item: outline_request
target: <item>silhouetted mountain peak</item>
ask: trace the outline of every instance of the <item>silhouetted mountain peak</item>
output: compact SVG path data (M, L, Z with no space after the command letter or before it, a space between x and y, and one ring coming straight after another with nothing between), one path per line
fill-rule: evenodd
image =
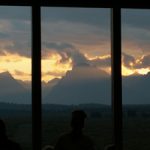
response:
M86 80L98 80L100 79L109 77L109 76L105 71L95 68L97 67L85 66L78 66L74 67L71 71L68 71L62 80L66 80L70 82L72 80L83 80L81 81Z
M8 93L21 92L25 90L25 89L18 81L14 79L12 75L8 72L2 72L4 73L0 73L0 89L1 93Z
M72 104L89 103L93 102L98 103L96 102L103 103L108 103L110 94L110 77L105 71L97 69L96 67L86 66L77 66L72 68L72 70L67 72L65 76L59 81L57 85L55 85L45 98L44 100L46 103L63 104ZM105 92L108 91L107 93Z
M0 73L0 101L6 102L17 103L31 103L31 92L26 89L18 80L14 79L12 75L8 72L2 72L4 73Z
M0 78L13 78L11 74L7 71L5 72L0 73Z

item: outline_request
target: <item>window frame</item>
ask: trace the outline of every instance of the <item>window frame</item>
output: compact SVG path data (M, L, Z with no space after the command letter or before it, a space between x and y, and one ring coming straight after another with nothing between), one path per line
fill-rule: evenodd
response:
M121 9L124 8L146 9L150 9L150 5L147 0L146 2L140 1L132 2L128 0L121 1L116 4L115 0L88 0L84 3L81 3L81 0L72 1L68 2L67 0L52 0L54 1L46 0L40 0L35 2L34 0L0 0L0 6L27 6L31 7L32 11L32 22L32 61L32 142L33 150L41 150L42 136L42 113L41 90L41 7L65 7L98 8L111 8L111 55L112 61L111 65L112 71L112 94L111 98L112 98L113 121L113 141L116 146L116 150L122 150L123 146L122 145L122 107L122 87L121 64Z

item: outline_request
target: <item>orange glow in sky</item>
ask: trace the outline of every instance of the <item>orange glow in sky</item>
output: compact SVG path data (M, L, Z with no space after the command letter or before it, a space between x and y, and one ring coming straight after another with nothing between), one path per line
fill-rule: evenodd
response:
M23 56L20 56L17 54L4 53L6 54L4 56L0 56L0 73L6 71L10 72L15 79L24 80L24 81L26 80L30 81L31 79L31 59ZM65 74L67 71L72 69L72 61L70 58L67 62L63 63L60 63L61 57L59 54L53 54L48 57L50 58L42 59L42 80L46 82L47 82L52 79L56 78L60 78L65 75ZM122 68L122 75L124 76L128 76L136 73L137 74L145 75L146 74L149 72L150 72L150 66L149 68L135 69L132 66L132 69L130 68L125 67L123 63ZM90 60L98 58L103 59L110 57L110 55L98 57L99 56L93 57L89 57L88 55L84 55ZM106 67L108 68L101 68L104 70L108 73L110 74L111 70L110 67ZM133 66L133 64L130 65Z
M70 58L69 61L64 63L60 63L61 57L61 56L57 54L55 54L51 55L49 58L45 59L42 59L42 80L46 82L47 82L52 79L56 78L60 78L65 75L65 74L67 71L72 69L72 61Z
M26 80L31 80L31 59L26 57L20 56L17 54L4 53L6 54L4 56L0 56L0 72L4 72L6 71L10 72L15 79Z
M136 69L136 72L139 74L145 75L150 72L150 67L148 68Z

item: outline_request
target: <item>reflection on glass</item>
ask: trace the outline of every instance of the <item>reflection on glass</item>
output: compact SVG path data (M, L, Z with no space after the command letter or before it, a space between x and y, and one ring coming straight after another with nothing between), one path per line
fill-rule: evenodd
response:
M123 38L122 45L123 43L122 59L122 67L123 89L123 93L124 115L124 150L146 150L150 148L149 138L150 134L150 95L149 91L150 85L150 42L149 44L150 36L150 32L149 28L150 24L149 20L150 14L150 10L141 10L124 9L122 12L122 32Z
M42 80L42 87L43 117L43 146L48 145L54 146L60 135L71 130L70 124L71 114L72 110L81 109L87 113L87 120L86 118L84 133L89 135L93 139L98 150L103 148L108 144L112 143L111 109L110 104L111 104L110 91L111 93L110 84L110 78L111 74L110 63L111 56L110 55L110 9L90 9L68 8L42 8Z
M31 12L30 8L26 7L7 7L1 6L0 9L0 118L5 122L7 131L8 138L20 144L23 150L31 150L32 144L31 125L32 127L31 120L31 16Z

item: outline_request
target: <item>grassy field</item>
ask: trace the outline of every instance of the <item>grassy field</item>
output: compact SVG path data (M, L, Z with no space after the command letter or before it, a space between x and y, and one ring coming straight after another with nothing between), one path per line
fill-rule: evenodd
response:
M87 119L85 126L84 133L88 135L92 138L95 143L98 150L103 149L105 145L112 143L112 127L111 120L109 119L89 119L88 121ZM43 145L49 144L54 145L61 134L66 132L70 131L70 119L68 118L54 118L48 119L50 118L45 118L45 119L43 122Z
M23 150L31 150L32 148L32 130L31 117L28 116L18 117L15 116L15 117L10 116L12 117L8 117L4 118L5 123L7 128L7 134L9 138L15 141L20 144Z
M149 141L150 137L150 118L141 118L135 117L137 118L128 118L124 119L124 131L123 129L124 137L123 135L124 150L146 150L150 149L150 145ZM110 118L106 118L103 117L99 118L88 118L86 121L86 125L84 131L84 132L92 138L96 145L97 149L98 150L103 150L106 145L112 143L113 139L113 133L112 122ZM13 117L9 118L9 117L5 118L5 121L7 125L7 132L9 137L14 140L21 144L23 150L31 150L32 148L32 132L31 117L27 116L29 117L23 116L25 117ZM54 146L58 138L62 133L67 132L71 129L70 128L69 124L70 122L70 118L66 116L59 117L59 115L55 116L49 116L43 117L43 137L42 144L43 146L49 144Z
M128 119L124 119L124 128L123 132L124 134L123 139L124 137L123 144L124 150L146 150L150 149L150 118L132 118Z

